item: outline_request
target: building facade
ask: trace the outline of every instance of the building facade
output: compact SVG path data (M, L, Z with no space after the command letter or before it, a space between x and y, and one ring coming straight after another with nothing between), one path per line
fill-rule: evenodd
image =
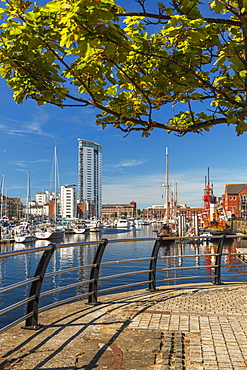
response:
M61 186L61 208L62 218L65 219L72 219L76 217L76 185L64 185L66 186Z
M247 219L247 184L245 183L241 183L239 184L226 184L224 194L222 198L222 201L226 216L229 218L238 218Z
M21 202L20 198L14 197L8 197L4 195L0 194L0 210L1 216L0 214L0 219L4 218L2 217L4 216L8 218L15 218L17 219L22 217L23 215L23 209L22 211L23 206Z
M84 205L84 207L81 206L80 209L84 208L83 218L89 218L94 217L101 218L102 210L102 146L91 141L80 139L78 139L78 188L77 201L80 205ZM93 209L93 213L95 214L91 214Z
M46 191L42 192L38 192L35 196L35 200L38 205L43 205L47 203L49 203L50 199L51 199L51 195L49 191Z
M125 216L130 217L134 217L136 213L136 202L133 201L129 203L131 204L106 204L102 205L102 216L105 217L120 217L124 215Z

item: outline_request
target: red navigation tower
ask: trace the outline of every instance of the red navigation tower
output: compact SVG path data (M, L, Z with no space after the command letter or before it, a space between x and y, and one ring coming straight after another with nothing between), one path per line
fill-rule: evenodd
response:
M208 212L210 209L210 204L212 201L213 194L213 190L211 186L210 188L209 177L209 167L208 170L208 176L207 180L205 175L205 184L203 200L204 202L204 212Z

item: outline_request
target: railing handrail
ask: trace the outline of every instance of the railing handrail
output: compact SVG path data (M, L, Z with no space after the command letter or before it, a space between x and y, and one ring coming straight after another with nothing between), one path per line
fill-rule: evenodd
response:
M219 239L218 249L216 253L209 253L197 255L190 255L158 256L161 244L172 241L181 241L191 239L210 239L211 237L200 236L186 237L164 237L117 239L109 240L105 239L94 241L60 244L50 244L44 247L40 247L0 253L0 258L5 258L18 255L43 252L33 277L23 281L1 288L0 293L19 287L26 284L31 284L29 296L28 298L17 303L0 311L0 314L27 303L27 308L26 315L22 318L26 321L25 328L38 329L40 326L38 322L38 313L44 310L44 306L39 310L39 301L40 297L64 290L74 287L89 284L88 292L75 297L71 297L59 302L53 303L47 306L48 308L57 306L63 302L67 302L84 297L88 297L88 303L93 304L98 304L98 293L146 284L148 284L148 288L151 292L156 290L156 283L163 281L189 279L185 277L182 278L178 277L161 280L156 281L156 272L203 268L209 267L214 270L214 274L209 276L214 277L214 284L221 284L221 257L225 255L239 255L239 253L227 253L223 252L223 246L226 239L240 237L244 237L241 235L230 235L228 236L216 236L215 239ZM93 263L87 265L61 270L45 274L50 260L55 250L63 248L81 246L87 246L90 245L98 245ZM135 241L155 241L151 256L118 261L101 262L107 244L132 242ZM82 282L74 283L48 291L41 293L42 285L44 278L79 270L83 269L91 269L90 278ZM181 267L182 266L161 269L157 270L157 260L168 258L173 259L182 258L192 257L216 256L215 264L199 266ZM101 277L99 277L100 268L114 264L127 263L142 261L149 261L150 261L149 269ZM136 275L138 274L149 274L148 280L144 282L132 283L117 287L98 290L98 282L120 277ZM196 278L202 278L200 275ZM247 254L243 252L243 255Z
M35 253L44 251L52 249L54 246L54 244L49 244L46 246L38 247L26 249L8 251L6 252L0 252L0 258L4 258L24 254ZM56 244L55 247L57 249L89 245L94 245L103 244L103 240L97 240L95 241L88 241L84 242L70 243ZM177 237L173 236L173 237L167 236L169 237L163 237L162 240L173 241L179 241L197 239L212 239L213 236L203 236L197 235L199 236L185 236ZM108 240L108 244L119 243L124 243L136 241L155 241L159 238L155 237L150 238L144 238L112 239ZM237 235L226 235L226 239L232 239L237 237L242 238L247 238L247 235L243 234L239 234ZM213 238L216 239L220 239L223 237L220 235L215 235Z

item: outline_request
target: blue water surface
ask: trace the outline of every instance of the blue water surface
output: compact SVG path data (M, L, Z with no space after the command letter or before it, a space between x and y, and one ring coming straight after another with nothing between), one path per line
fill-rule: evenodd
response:
M107 245L103 256L102 263L126 260L134 260L129 262L112 265L102 266L100 272L101 278L113 275L145 271L149 270L150 261L134 261L140 258L151 257L152 251L155 241L137 241L136 238L156 238L155 225L145 226L135 229L124 230L118 229L105 229L100 233L66 235L62 243L74 243L99 240L105 238L111 241L117 241ZM198 245L190 243L180 243L176 242L167 246L161 246L159 254L159 258L157 262L157 286L171 285L180 283L213 282L215 269L211 266L215 263L215 257L208 254L217 252L217 245ZM0 289L33 277L35 271L43 252L0 258ZM65 248L57 249L52 257L46 272L48 273L80 266L86 266L92 264L97 248L97 244L70 246ZM90 276L90 268L58 275L43 279L42 292L70 285L76 282L82 282L88 280ZM236 257L223 256L222 263L226 266L222 270L222 280L227 281L242 281L246 279L246 264ZM120 287L125 285L148 281L148 271L136 275L132 275L103 280L99 282L99 290L114 287ZM83 285L41 297L40 302L40 308L69 297L82 294L88 292L88 285ZM0 310L26 298L29 294L30 284L0 294ZM0 316L0 328L25 315L26 305L19 307ZM18 250L48 245L48 241L37 241L28 245L20 244L13 244L1 246L1 252L13 250ZM244 243L235 241L226 247L225 251L235 252L236 248ZM149 288L147 283L143 285L121 288L113 292L145 288ZM233 276L243 272L243 277ZM131 239L131 242L124 242L123 239ZM179 280L182 276L186 280ZM186 269L191 266L194 269ZM174 270L175 266L179 270ZM199 268L206 265L207 267Z

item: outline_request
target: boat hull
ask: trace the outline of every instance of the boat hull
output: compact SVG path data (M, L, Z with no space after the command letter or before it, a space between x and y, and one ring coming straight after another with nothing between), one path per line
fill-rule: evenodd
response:
M27 236L15 236L15 242L20 243L28 243L36 240L36 237L31 235Z
M116 228L125 229L131 228L130 227L130 223L129 219L121 218L123 219L119 219L116 225Z
M36 238L42 240L47 240L47 239L51 240L58 239L62 239L64 235L64 231L62 230L53 230L55 231L37 232L35 234Z
M90 231L90 229L88 228L80 228L76 229L75 227L74 232L76 234L83 234Z

